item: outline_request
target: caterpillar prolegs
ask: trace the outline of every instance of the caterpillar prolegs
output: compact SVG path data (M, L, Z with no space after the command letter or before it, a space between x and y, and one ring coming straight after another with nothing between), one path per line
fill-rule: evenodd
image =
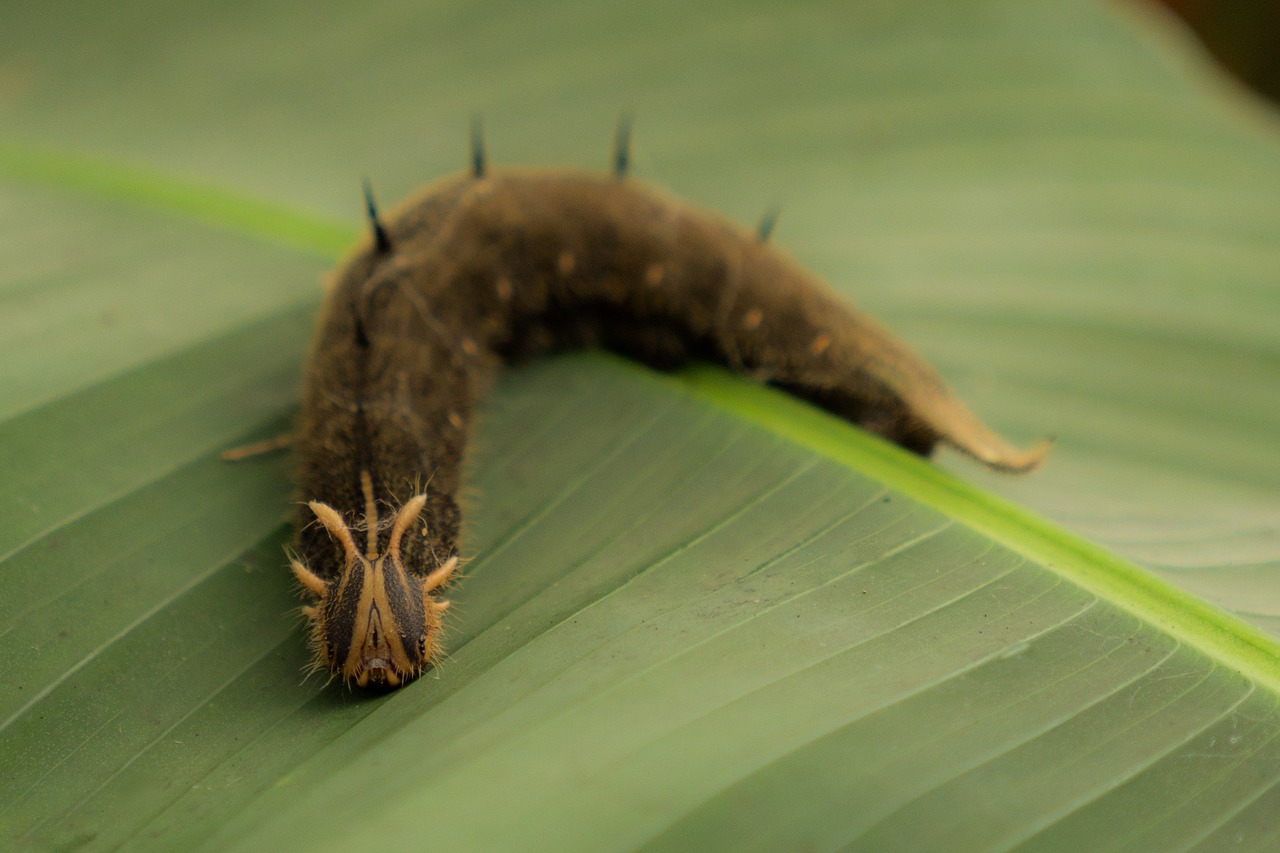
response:
M556 350L601 346L666 370L696 359L719 362L744 375L789 391L919 454L929 454L938 443L949 444L995 469L1030 471L1043 459L1048 443L1019 451L988 429L947 389L934 370L885 330L828 292L821 282L767 242L771 218L754 233L628 177L626 134L620 131L611 175L567 170L489 168L477 133L473 135L471 170L432 185L382 220L366 187L371 231L335 270L305 374L302 413L295 441L300 467L299 485L307 505L297 535L292 570L315 601L302 609L311 624L316 666L359 686L397 687L421 673L438 656L441 618L447 604L436 595L456 574L460 513L456 499L470 418L478 399L500 366Z

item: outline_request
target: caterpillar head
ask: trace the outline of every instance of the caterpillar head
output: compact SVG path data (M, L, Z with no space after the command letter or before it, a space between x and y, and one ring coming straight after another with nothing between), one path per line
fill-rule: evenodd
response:
M301 610L310 621L316 669L325 669L360 687L397 687L418 676L432 661L444 611L449 603L432 598L431 593L445 585L458 567L456 555L425 575L408 570L401 559L401 541L422 510L427 496L418 494L396 512L386 550L379 555L376 511L368 520L367 547L363 553L357 547L350 527L335 509L315 500L308 504L317 519L344 550L344 561L339 576L325 581L297 559L291 561L292 571L304 588L317 598Z

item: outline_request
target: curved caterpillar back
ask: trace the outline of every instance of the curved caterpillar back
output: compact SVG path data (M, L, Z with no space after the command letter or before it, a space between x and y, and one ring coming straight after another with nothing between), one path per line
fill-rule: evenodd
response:
M426 188L383 221L365 187L372 229L335 271L306 371L298 446L301 489L311 512L298 533L293 571L317 601L303 609L311 623L316 665L360 686L397 686L419 674L438 652L439 619L446 605L432 595L452 578L457 566L459 474L472 409L500 365L561 349L604 346L666 370L696 359L713 360L757 381L773 384L920 454L944 442L999 470L1028 471L1040 463L1049 444L1018 450L990 431L947 389L934 370L889 333L827 291L821 282L767 242L770 219L755 234L627 177L626 126L619 133L612 176L570 170L489 168L478 133L473 135L472 170Z

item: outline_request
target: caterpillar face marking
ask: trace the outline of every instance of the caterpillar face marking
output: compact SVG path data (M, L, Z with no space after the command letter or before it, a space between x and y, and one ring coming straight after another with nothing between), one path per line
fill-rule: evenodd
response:
M377 553L379 518L370 474L363 470L360 481L366 496L366 550L361 554L350 527L335 509L316 500L308 503L310 510L343 552L342 572L332 581L325 581L296 559L290 562L295 577L317 600L301 610L312 624L312 640L318 663L360 687L396 687L417 676L431 661L442 615L449 603L432 599L431 593L448 582L459 564L456 555L424 577L409 572L403 561L401 544L427 502L424 493L412 498L395 514L386 551Z
M456 500L472 410L500 366L557 350L603 346L665 370L699 359L717 361L748 377L775 385L922 455L946 443L994 468L1018 472L1036 468L1049 448L1047 441L1020 451L989 430L947 389L933 369L882 328L828 292L822 283L768 243L777 212L770 211L755 231L747 231L627 177L629 127L619 127L610 174L598 176L570 170L492 169L475 122L469 170L426 189L383 221L366 184L370 233L335 270L305 373L302 412L295 440L306 509L299 521L292 572L313 600L302 611L311 623L314 665L360 687L396 687L419 675L439 653L441 617L448 605L434 596L457 574L460 515Z

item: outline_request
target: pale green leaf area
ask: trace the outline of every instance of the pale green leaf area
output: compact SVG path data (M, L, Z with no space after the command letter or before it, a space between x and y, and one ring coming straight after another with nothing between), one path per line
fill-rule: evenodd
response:
M1167 23L1114 2L711 3L21 3L0 10L0 785L0 847L17 850L348 849L533 850L1278 850L1280 842L1280 453L1280 150L1275 119L1216 76ZM470 464L466 578L450 592L449 658L420 681L393 694L366 697L300 674L308 655L283 554L293 510L288 453L226 465L220 449L287 431L324 273L359 228L359 177L369 175L386 203L464 163L469 116L482 112L494 161L606 166L614 119L635 115L634 173L747 223L781 200L777 242L919 348L990 423L1022 441L1053 433L1059 442L1042 472L999 479L948 453L927 464L779 395L704 369L668 378L598 354L557 358L508 372L483 407Z

